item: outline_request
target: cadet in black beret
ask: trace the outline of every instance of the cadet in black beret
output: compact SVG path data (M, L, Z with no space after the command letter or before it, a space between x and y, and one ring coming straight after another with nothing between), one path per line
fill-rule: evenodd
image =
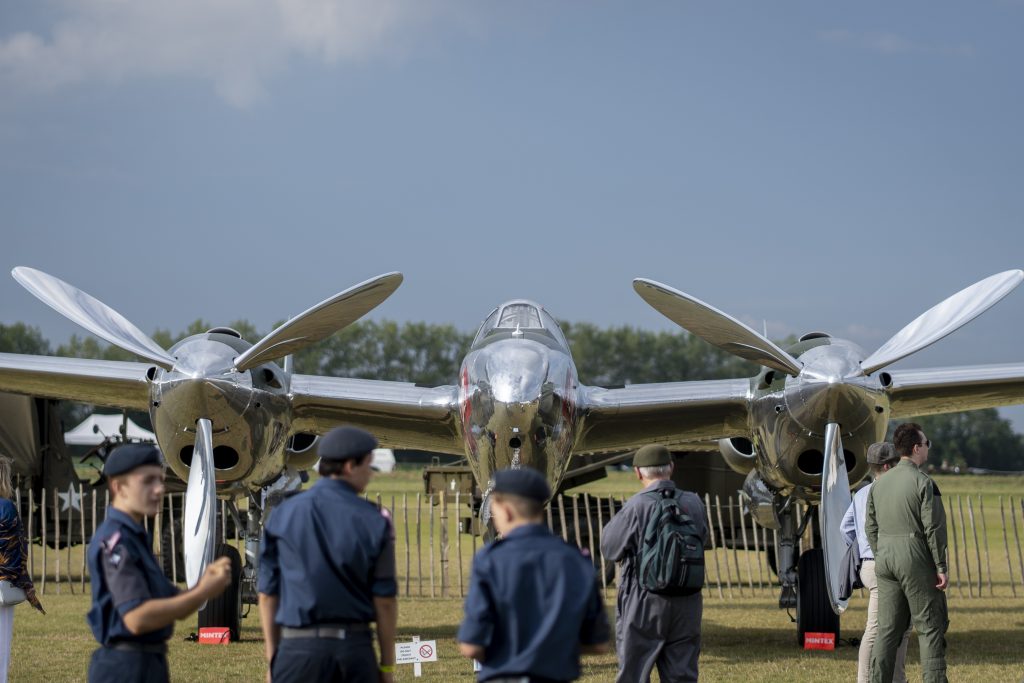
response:
M342 461L350 459L361 458L376 449L378 445L377 439L371 434L359 428L348 426L344 426L332 430L323 437L318 447L319 459L333 461Z
M538 471L531 468L524 468L520 469L503 469L495 473L494 493L506 494L516 496L538 502L542 505L547 502L551 495L550 488L545 478Z
M104 476L108 478L126 473L143 465L151 465L162 466L163 462L160 450L153 444L131 443L116 447L108 456L104 464L103 471Z
M100 647L93 653L88 670L89 683L111 682L144 683L169 681L165 642L173 635L174 622L193 613L208 600L221 594L231 581L230 559L223 557L210 564L194 588L183 593L166 578L152 551L152 539L143 526L144 517L155 515L162 508L165 476L161 455L157 446L146 444L126 444L116 448L107 458L104 468L112 501L86 550L92 588L92 606L86 618Z
M579 655L607 651L609 628L591 559L552 533L543 522L544 505L552 493L545 477L534 469L501 470L495 473L491 502L492 520L502 538L483 547L474 558L470 589L465 602L465 616L457 635L461 654L482 662L479 680L570 681L580 676Z
M387 683L393 680L397 623L397 589L394 534L389 511L362 498L372 478L372 451L379 444L373 434L347 425L331 430L319 441L319 480L306 490L281 502L266 521L261 545L257 589L264 640L264 652L274 683L310 683L314 681L371 681ZM375 661L371 623L375 623L380 659Z

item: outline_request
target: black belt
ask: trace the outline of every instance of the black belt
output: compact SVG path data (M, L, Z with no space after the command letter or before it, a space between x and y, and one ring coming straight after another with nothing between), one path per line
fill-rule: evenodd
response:
M348 623L344 624L325 624L299 628L287 627L282 627L281 636L284 639L309 638L327 638L345 640L349 634L370 632L370 627L369 623Z
M127 641L119 641L105 645L106 648L120 651L139 652L166 655L167 651L167 643L142 643Z

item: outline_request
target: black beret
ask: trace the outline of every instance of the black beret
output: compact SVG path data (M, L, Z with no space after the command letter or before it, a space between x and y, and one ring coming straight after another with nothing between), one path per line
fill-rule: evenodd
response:
M318 455L322 460L337 461L359 458L373 451L378 445L377 439L371 434L363 430L349 426L332 429L321 440L318 447Z
M539 471L529 468L503 469L494 473L494 492L514 495L544 503L551 497L551 490L545 477Z
M106 458L103 469L103 473L107 478L129 472L142 465L152 465L163 466L163 460L160 450L154 444L134 443L117 446Z
M667 465L673 462L671 454L665 446L657 444L651 444L642 447L635 452L633 460L633 467L637 468L642 467L654 467Z

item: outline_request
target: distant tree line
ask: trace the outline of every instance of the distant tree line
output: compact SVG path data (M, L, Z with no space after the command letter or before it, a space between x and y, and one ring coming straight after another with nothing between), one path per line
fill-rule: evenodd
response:
M299 373L411 382L430 387L455 383L463 357L468 352L474 333L458 330L454 326L418 322L370 321L361 321L295 355L295 371ZM628 326L601 328L590 323L560 322L569 342L582 383L605 387L641 383L754 376L757 367L722 351L683 331L650 331ZM918 419L934 443L930 457L935 466L967 466L1003 470L1024 470L1024 440L994 408ZM55 349L37 328L18 323L0 326L0 352L131 361L136 357L120 348L101 343L94 338L75 335ZM214 327L198 319L178 334L158 329L151 337L166 349L182 339ZM92 412L92 406L69 403L64 406L65 423L71 427ZM244 319L229 325L252 343L264 335ZM148 428L148 414L131 413L132 419Z

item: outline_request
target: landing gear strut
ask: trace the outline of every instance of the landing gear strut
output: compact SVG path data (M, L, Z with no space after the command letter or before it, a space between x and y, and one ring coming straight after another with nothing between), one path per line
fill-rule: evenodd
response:
M803 646L805 633L833 633L838 641L840 628L840 620L833 610L828 596L824 560L816 527L812 526L816 542L815 548L804 551L796 562L797 539L802 535L808 523L816 521L817 517L809 508L800 529L796 528L794 513L791 503L786 502L779 511L780 528L778 559L778 574L782 588L779 603L780 609L796 609L797 636L799 645Z

